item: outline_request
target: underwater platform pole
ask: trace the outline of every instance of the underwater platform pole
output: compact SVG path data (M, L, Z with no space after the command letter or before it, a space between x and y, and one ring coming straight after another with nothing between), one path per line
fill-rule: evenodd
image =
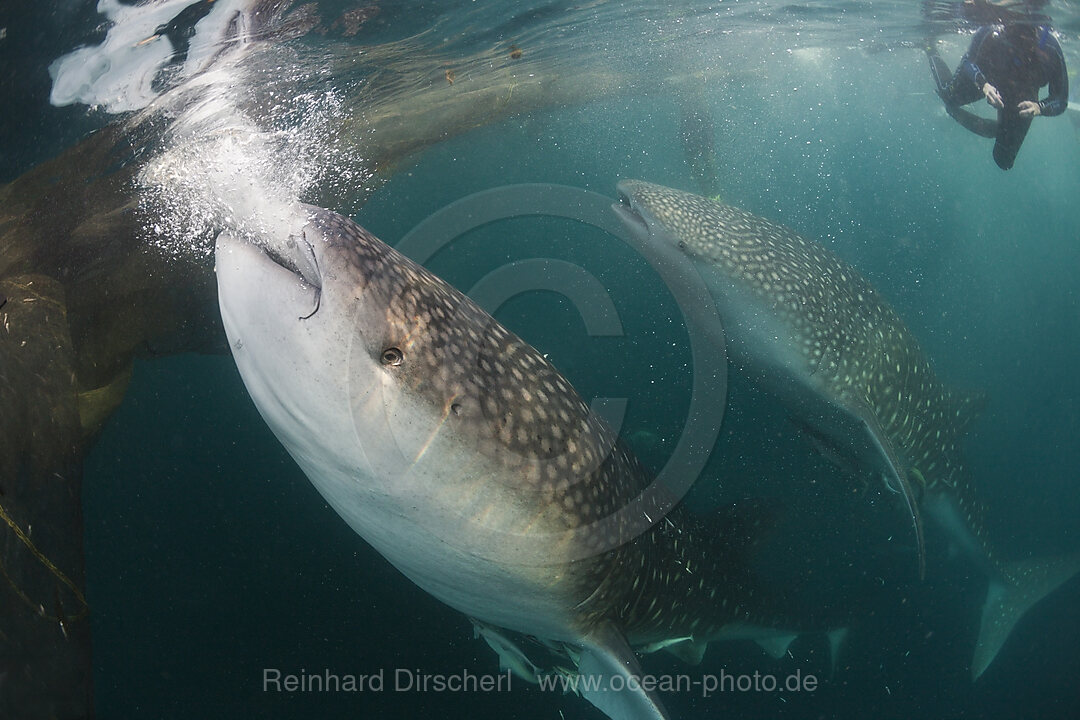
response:
M140 240L134 208L133 166L117 161L118 129L110 127L0 188L0 717L28 720L93 717L90 611L85 588L84 526L82 510L83 459L95 436L123 398L135 356L205 349L222 337L209 264L205 269L188 262L170 262Z
M92 710L89 611L86 603L81 502L81 433L62 287L57 281L41 275L22 275L0 280L0 458L0 717L21 719L90 717Z

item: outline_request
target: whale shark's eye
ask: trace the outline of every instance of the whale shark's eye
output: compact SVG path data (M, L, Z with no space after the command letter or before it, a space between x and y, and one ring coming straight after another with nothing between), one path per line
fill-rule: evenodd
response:
M402 364L404 358L403 353L398 347L389 347L384 350L381 355L381 360L382 364L390 366L398 366Z

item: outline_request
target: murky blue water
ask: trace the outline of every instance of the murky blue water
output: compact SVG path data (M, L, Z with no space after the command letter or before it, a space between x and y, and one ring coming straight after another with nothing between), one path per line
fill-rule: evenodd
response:
M320 53L339 56L341 41L356 49L394 48L393 62L415 62L439 80L449 69L464 92L476 52L513 46L551 73L611 70L619 90L519 114L453 136L403 160L369 198L351 203L357 221L391 244L450 203L480 191L523 183L567 184L614 198L618 179L637 178L714 195L820 240L867 275L914 331L941 376L956 387L987 392L988 406L967 439L967 461L987 505L990 530L1007 555L1050 554L1080 547L1079 445L1080 351L1080 132L1076 114L1036 119L1013 171L996 169L989 144L948 119L934 93L922 48L926 30L914 3L679 4L388 3L345 42L339 32L281 41L306 70ZM88 599L93 610L95 702L99 717L489 717L601 717L583 701L514 682L512 692L265 693L264 669L337 674L497 672L497 660L463 616L437 603L382 560L329 509L268 430L248 398L230 357L182 355L139 360L127 397L90 452L84 480ZM643 660L652 673L811 673L822 680L815 692L666 694L671 717L1072 717L1077 711L1080 584L1074 579L1027 614L986 676L973 685L967 672L986 580L932 537L927 581L915 581L903 517L880 496L853 501L831 484L836 472L797 436L784 412L736 375L722 437L691 501L703 509L744 497L768 497L783 520L771 540L770 573L798 575L810 596L851 607L857 618L834 673L822 638L798 639L788 657L773 661L750 643L715 644L699 668L659 653ZM690 362L678 306L646 263L612 235L571 219L515 216L468 231L427 262L432 270L464 290L511 261L545 258L571 262L602 281L623 324L620 336L589 335L574 303L550 291L511 297L496 316L550 357L584 397L628 398L623 433L650 467L661 466L677 438L689 400ZM101 19L80 3L0 11L6 104L1 178L11 179L115 116L80 105L51 108L43 67L77 45L102 41ZM1069 63L1079 68L1076 9L1051 6ZM960 25L944 36L943 56L955 66L968 38ZM712 142L714 173L703 179L688 158L704 142ZM379 60L369 60L357 77L327 78L327 83L375 82ZM404 79L372 99L380 108L411 92ZM317 8L327 23L354 5L326 2ZM687 134L687 114L709 122ZM276 76L294 71L280 56Z

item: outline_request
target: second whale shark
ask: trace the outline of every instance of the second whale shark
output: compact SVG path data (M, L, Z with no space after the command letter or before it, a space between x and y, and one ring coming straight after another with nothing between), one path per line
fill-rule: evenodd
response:
M822 246L783 226L740 209L684 191L641 181L619 182L620 202L613 207L629 230L672 255L690 257L717 302L732 357L741 359L755 380L772 391L830 445L884 476L891 488L902 490L919 528L917 502L990 579L971 670L976 679L990 665L1018 620L1033 604L1080 571L1080 554L1045 560L1003 561L996 553L983 525L983 510L970 475L964 470L959 445L980 400L950 389L937 378L915 338L895 311L858 271Z

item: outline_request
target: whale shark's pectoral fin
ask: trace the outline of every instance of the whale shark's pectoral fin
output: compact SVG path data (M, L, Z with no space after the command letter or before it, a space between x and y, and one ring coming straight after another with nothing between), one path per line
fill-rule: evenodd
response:
M479 637L483 639L499 658L500 671L504 672L508 670L520 678L532 684L537 684L542 670L526 656L524 650L503 632L496 628L471 618L474 628L474 637Z
M592 630L583 642L583 647L578 660L579 681L577 687L582 696L613 720L666 720L668 716L655 692L646 690L638 680L642 674L636 658L620 631L608 622Z
M974 653L971 669L973 680L978 678L993 661L1017 622L1031 607L1071 578L1080 571L1080 552L1069 555L1050 558L1011 562L1006 564L1003 573L1005 580L991 580L983 608L979 634Z
M925 552L924 537L921 516L918 505L918 499L910 482L908 470L899 457L892 443L880 425L876 415L866 403L860 403L856 415L865 426L867 434L885 464L884 480L887 489L894 490L903 495L915 533L920 581L925 577Z

